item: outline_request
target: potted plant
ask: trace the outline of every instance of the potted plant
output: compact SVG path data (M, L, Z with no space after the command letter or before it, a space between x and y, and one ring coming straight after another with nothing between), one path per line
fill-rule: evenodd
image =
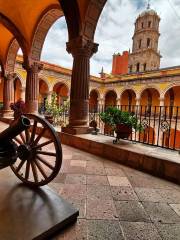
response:
M64 104L60 106L58 105L57 100L57 94L55 93L53 93L51 99L51 100L49 103L46 99L45 106L45 119L49 121L51 124L56 125L63 125L63 114L67 113L67 112L69 108L69 103L68 101Z
M104 112L100 113L100 118L103 122L109 126L115 131L117 135L116 138L116 143L119 138L126 139L132 134L132 130L134 129L136 131L140 131L142 130L142 126L141 125L138 121L137 117L133 114L129 112L119 110L118 108L114 107L108 107Z
M18 118L19 117L24 113L25 113L25 103L20 97L20 99L15 102L16 103L11 103L10 106L11 110L13 110L14 114L14 119Z

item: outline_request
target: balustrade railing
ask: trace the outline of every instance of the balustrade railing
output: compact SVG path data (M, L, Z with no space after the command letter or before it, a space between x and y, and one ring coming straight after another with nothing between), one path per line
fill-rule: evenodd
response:
M121 105L116 107L121 110L130 112L137 117L139 123L143 126L143 130L140 132L133 130L131 135L127 140L137 142L154 146L157 146L174 150L180 150L180 106L153 106ZM99 106L95 108L90 107L89 117L89 121L95 120L99 129L99 133L110 136L115 136L114 130L109 126L101 121L99 114L105 110L108 106L102 107L104 106Z

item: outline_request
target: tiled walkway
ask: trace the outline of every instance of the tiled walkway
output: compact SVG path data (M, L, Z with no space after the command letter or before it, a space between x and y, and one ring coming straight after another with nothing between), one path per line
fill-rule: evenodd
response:
M54 239L61 240L87 240L119 240L123 239L130 240L180 240L180 186L176 185L172 183L126 167L99 157L95 156L67 146L63 146L63 163L60 174L50 185L56 191L80 210L80 215L78 221L74 226L70 227Z
M172 183L129 168L102 158L95 156L67 146L63 146L63 162L61 170L59 174L53 182L48 185L80 210L80 215L77 223L67 229L58 236L54 237L53 240L145 240L180 240L180 186L176 185ZM0 131L6 126L0 123Z

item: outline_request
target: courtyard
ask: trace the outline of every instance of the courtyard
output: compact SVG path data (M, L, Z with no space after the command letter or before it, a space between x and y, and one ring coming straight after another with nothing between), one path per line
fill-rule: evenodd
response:
M51 240L106 240L167 240L179 240L180 230L180 186L171 182L147 174L112 161L80 150L66 145L62 145L63 153L63 160L60 172L54 180L49 185L50 188L73 205L73 206L79 210L79 216L76 223L68 227L60 233L51 238ZM4 169L0 174L1 175L7 172L12 177L7 181L12 181L16 178L10 170ZM7 127L8 124L0 123L1 130Z

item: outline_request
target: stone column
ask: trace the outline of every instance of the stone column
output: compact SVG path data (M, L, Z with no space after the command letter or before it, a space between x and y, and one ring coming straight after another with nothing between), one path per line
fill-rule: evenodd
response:
M161 107L161 116L164 116L165 112L165 106L164 108L165 102L165 101L164 97L161 97L159 98L160 104L159 106Z
M117 98L116 100L116 104L120 110L121 106L121 98Z
M12 116L13 112L10 107L10 104L14 102L14 81L17 75L14 73L9 73L7 74L3 77L4 79L3 97L3 112L2 110L3 117L8 117Z
M51 99L53 91L49 91L47 94L47 102L50 103L51 101Z
M38 114L38 103L39 87L39 83L38 74L43 68L43 64L42 64L39 62L33 61L29 61L28 63L23 65L27 72L26 85L25 101L26 103L26 111L29 113Z
M141 110L140 103L140 98L136 98L136 113L139 114L140 114Z
M25 103L25 90L26 88L25 87L21 87L20 92L20 97Z
M95 43L89 40L86 40L81 37L76 38L71 41L67 43L67 51L72 54L73 58L74 58L73 63L72 75L71 80L70 105L70 109L69 124L67 128L63 128L63 131L73 134L77 134L86 133L89 131L88 121L89 107L89 93L90 71L90 59L93 53L97 52L98 44Z

